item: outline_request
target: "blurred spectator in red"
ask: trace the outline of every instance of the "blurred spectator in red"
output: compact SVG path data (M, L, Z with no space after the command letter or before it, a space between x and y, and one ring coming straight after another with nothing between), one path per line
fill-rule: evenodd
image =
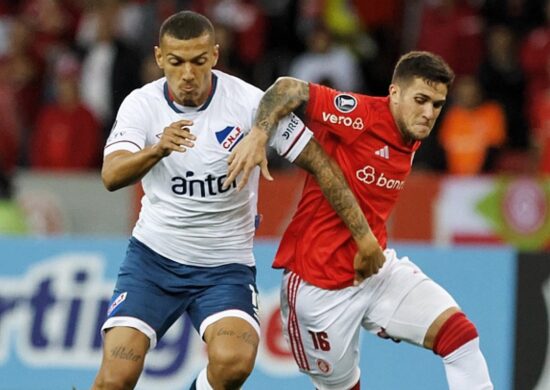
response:
M483 20L480 15L479 10L470 5L466 0L440 0L432 1L424 0L421 19L418 41L416 46L418 50L426 50L439 54L446 60L457 75L472 74L476 72L481 61L483 50L483 42L482 38L483 28Z
M526 81L524 72L519 61L519 54L517 38L513 30L504 25L495 25L489 28L486 38L486 49L484 58L478 72L478 77L482 87L484 96L488 99L497 101L501 104L505 112L508 132L507 136L508 146L514 149L526 149L529 144L529 131L530 127L525 112L525 95Z
M439 140L445 152L447 163L447 171L452 174L471 175L491 171L499 148L503 145L506 139L505 116L501 106L496 102L484 100L478 80L471 76L462 76L456 80L453 90L453 102L446 112L439 130Z
M43 107L39 114L36 126L31 138L30 162L32 168L38 169L61 170L75 170L96 169L99 165L102 141L100 125L91 113L81 101L79 90L79 63L72 54L61 55L55 67L55 98L54 102Z
M1 60L6 68L2 82L10 85L15 93L16 104L20 114L21 121L21 125L24 131L30 128L34 122L40 104L42 91L43 81L44 64L33 49L33 43L34 35L32 30L24 20L16 17L11 20L10 25L7 51Z
M550 0L547 0L544 6L545 24L535 29L528 34L523 43L521 54L522 64L526 73L528 85L528 98L531 99L535 97L541 89L546 89L550 84L550 79L546 69L547 60L550 56Z
M306 38L306 51L295 58L290 65L289 75L303 80L326 85L339 90L348 91L362 90L361 74L358 62L353 53L345 46L336 43L328 30L323 24L319 24L309 32Z
M0 174L3 173L9 177L17 164L20 152L20 144L22 137L21 130L21 124L18 113L19 112L16 97L16 92L12 84L8 82L8 73L11 69L6 61L0 61Z
M211 21L217 25L223 25L234 32L235 46L234 44L235 53L245 74L247 75L246 79L251 80L253 76L254 67L261 59L265 51L267 24L267 19L255 0L194 0L192 3L193 10L201 13L208 17Z
M533 126L533 143L537 153L538 171L546 175L550 175L550 86L540 92L534 100L532 112ZM548 76L550 76L550 56L547 60L547 64L546 68Z
M92 15L86 16L95 20L96 25L88 39L81 42L88 42L85 48L86 52L82 63L81 86L82 100L100 121L103 129L103 138L107 137L114 121L115 114L126 95L140 86L140 57L138 52L130 45L117 35L120 5L118 0L99 0L94 2L92 7L89 11Z
M58 0L25 0L20 8L20 15L34 32L33 42L32 43L35 52L42 61L46 62L59 47L71 44L74 40L74 36L79 16L77 8L72 4L66 1Z

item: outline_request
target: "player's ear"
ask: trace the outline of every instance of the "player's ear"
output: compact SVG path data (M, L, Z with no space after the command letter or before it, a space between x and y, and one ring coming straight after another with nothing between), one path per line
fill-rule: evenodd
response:
M164 69L164 63L162 53L160 47L156 46L154 48L154 54L156 62L160 69Z
M394 102L396 101L400 92L400 90L399 85L391 83L389 87L389 96L391 101Z
M219 58L219 44L215 44L213 50L213 63L212 67L215 67Z

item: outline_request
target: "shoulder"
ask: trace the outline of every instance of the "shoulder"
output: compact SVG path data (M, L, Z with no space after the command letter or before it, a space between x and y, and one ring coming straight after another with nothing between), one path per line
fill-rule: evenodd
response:
M256 106L263 95L263 91L255 86L241 79L218 70L213 70L214 75L217 77L217 86L220 94L224 95L224 98L237 104L241 104L246 106L251 105Z

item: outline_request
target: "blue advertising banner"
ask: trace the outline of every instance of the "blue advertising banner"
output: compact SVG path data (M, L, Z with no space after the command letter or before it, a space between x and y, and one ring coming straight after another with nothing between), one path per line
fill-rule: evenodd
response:
M72 238L0 238L0 390L34 390L89 389L101 360L101 339L99 331L108 306L119 265L123 259L127 243L124 239ZM482 345L496 389L512 390L516 258L514 251L508 248L435 248L426 246L396 245L399 256L407 256L450 292L478 327ZM255 251L257 260L262 329L262 339L255 370L245 385L244 389L313 389L307 377L298 372L282 334L279 318L279 292L280 272L269 268L277 245L272 241L257 241ZM402 343L396 344L364 332L362 339L362 388L390 390L394 389L421 390L447 388L441 360L429 351ZM182 317L147 357L145 369L136 389L186 390L197 373L206 363L205 347L188 320Z

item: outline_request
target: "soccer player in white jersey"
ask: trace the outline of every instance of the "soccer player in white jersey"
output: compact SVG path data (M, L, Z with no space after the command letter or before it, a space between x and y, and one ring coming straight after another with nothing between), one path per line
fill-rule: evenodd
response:
M270 179L266 166L248 173L228 188L223 185L227 177L228 157L235 146L251 128L262 91L236 78L212 69L219 57L212 24L201 14L185 11L171 16L161 25L159 43L155 50L156 61L166 76L132 92L122 104L105 149L102 176L105 186L111 191L142 180L144 194L141 211L120 270L106 321L102 328L104 339L102 363L92 389L133 389L142 371L146 354L185 311L207 345L208 366L200 372L191 389L237 389L243 384L253 368L259 340L254 259L252 249L256 218L256 198L260 170ZM282 120L270 143L279 153L314 175L328 200L349 229L357 244L356 267L359 274L367 276L377 272L384 262L384 256L341 172L324 153L300 119L292 115Z

